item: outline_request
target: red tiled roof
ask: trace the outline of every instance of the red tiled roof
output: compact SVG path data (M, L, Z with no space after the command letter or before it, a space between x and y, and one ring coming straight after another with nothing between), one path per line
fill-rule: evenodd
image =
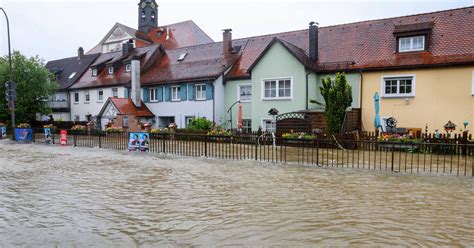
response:
M119 112L119 114L126 115L133 115L137 117L154 117L155 115L148 109L146 105L142 102L140 108L136 107L132 100L128 98L110 98L108 99L112 102ZM104 104L104 108L106 105L108 104Z
M360 69L393 68L440 65L458 63L474 63L474 7L469 7L422 14L353 23L319 28L319 54L318 69L323 71ZM242 56L228 75L229 79L249 77L249 68L260 55L272 40L275 37L292 44L304 50L308 55L309 44L308 30L295 31L241 39L236 41L247 44L242 48ZM425 27L432 24L432 30L429 40L429 47L428 51L416 53L396 53L396 40L394 32L419 26ZM354 66L349 62L355 62Z

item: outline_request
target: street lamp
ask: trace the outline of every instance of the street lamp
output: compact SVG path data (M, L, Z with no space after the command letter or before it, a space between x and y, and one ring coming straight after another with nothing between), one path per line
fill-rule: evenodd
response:
M11 116L12 136L12 140L15 140L14 129L15 131L15 106L14 101L16 97L16 92L15 90L16 86L13 80L12 62L11 55L11 46L10 37L9 20L7 15L4 9L0 7L0 10L4 13L6 20L7 28L8 44L9 66L9 81L7 81L5 85L7 89L7 100L9 101L8 105L10 110L11 110Z

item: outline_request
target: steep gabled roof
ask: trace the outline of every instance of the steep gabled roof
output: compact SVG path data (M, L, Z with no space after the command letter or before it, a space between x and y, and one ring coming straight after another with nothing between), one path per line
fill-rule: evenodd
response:
M119 113L117 114L126 115L132 115L136 117L154 117L155 115L150 111L146 105L142 102L140 107L135 106L135 105L131 99L127 98L114 98L110 97L103 106L98 116L102 116L103 115L105 110L108 106L109 104L113 104L118 111Z
M89 55L85 55L81 58L75 57L66 58L57 60L49 61L45 66L49 71L57 75L57 80L59 84L59 91L65 90L75 83L83 74L88 68L96 59L101 54L91 54Z
M474 63L474 7L469 7L436 12L346 24L324 27L319 28L319 47L318 51L319 57L317 69L323 71L390 68L402 68L432 66L451 64ZM246 44L242 48L242 56L228 75L228 79L249 78L249 67L254 63L272 40L276 37L301 49L309 55L309 34L307 29L240 39L235 42L242 42ZM396 40L394 33L402 31L413 26L432 27L429 42L429 51L414 53L396 53Z

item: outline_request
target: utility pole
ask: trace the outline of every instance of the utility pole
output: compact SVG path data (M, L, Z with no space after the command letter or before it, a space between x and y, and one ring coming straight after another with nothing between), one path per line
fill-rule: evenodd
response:
M11 116L12 136L12 140L15 140L15 133L14 131L16 126L15 123L15 111L16 89L16 85L14 81L13 80L12 61L11 56L11 47L10 36L9 21L8 17L4 9L0 7L0 10L4 13L6 20L7 27L8 45L9 67L9 79L10 80L5 83L6 91L6 96L8 103L9 110L11 111Z

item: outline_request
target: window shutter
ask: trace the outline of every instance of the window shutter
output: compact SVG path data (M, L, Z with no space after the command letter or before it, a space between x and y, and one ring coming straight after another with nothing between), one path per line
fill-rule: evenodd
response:
M143 88L143 100L145 103L149 102L149 89L147 88Z
M206 99L208 100L212 100L213 98L213 84L211 83L207 83L206 86Z
M188 94L188 98L189 100L193 100L195 99L194 95L195 93L195 89L194 84L187 84Z
M129 98L129 89L127 88L125 88L124 93L124 98Z
M170 86L165 86L165 101L167 101L167 102L171 101L171 90Z
M187 86L186 84L182 84L180 87L180 100L182 101L186 101L187 99Z
M163 86L158 86L157 91L157 98L158 102L163 102Z

